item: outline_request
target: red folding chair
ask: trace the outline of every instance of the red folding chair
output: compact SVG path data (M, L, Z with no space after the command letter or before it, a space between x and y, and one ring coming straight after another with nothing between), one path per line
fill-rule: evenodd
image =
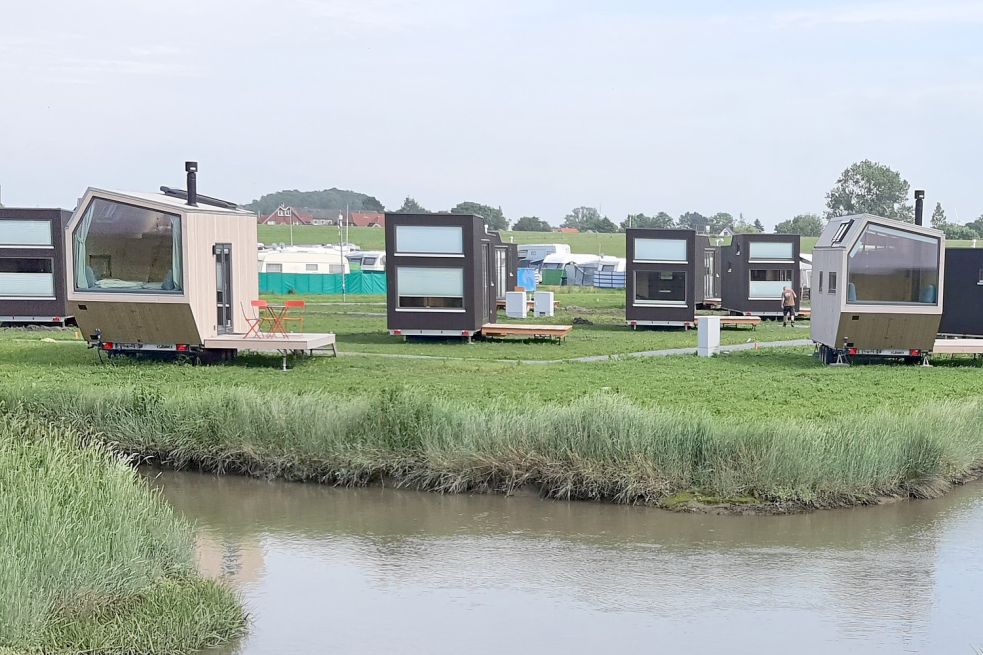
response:
M284 302L284 311L280 319L282 329L286 332L289 323L293 322L298 324L299 332L303 333L304 327L304 315L306 308L306 303L302 300L288 300ZM294 310L296 310L296 314L293 314Z
M264 300L252 300L250 303L251 313L247 312L245 306L242 307L243 314L249 329L247 330L246 337L255 336L262 336L262 328L264 323L270 323L272 320L270 316L265 315L269 304Z

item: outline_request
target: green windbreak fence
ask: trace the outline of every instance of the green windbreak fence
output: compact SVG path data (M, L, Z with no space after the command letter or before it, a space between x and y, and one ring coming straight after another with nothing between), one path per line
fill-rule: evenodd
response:
M259 281L260 293L277 295L294 294L305 294L320 295L342 294L342 274L264 273L259 273ZM384 272L363 272L359 271L344 275L345 292L349 294L386 294L386 276Z

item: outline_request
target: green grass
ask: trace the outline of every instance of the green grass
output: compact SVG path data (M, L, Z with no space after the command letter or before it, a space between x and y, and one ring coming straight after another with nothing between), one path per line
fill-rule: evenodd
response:
M510 492L529 484L548 497L563 499L599 499L679 506L681 498L818 507L870 501L884 494L932 498L976 470L983 460L983 402L944 402L912 411L876 411L832 418L821 423L778 417L732 416L724 421L672 407L641 407L614 393L593 393L565 404L548 405L494 400L459 402L418 393L391 390L344 398L324 393L290 393L243 388L217 388L207 395L186 387L152 391L142 388L64 388L43 390L23 384L3 391L32 410L78 429L104 435L120 450L155 457L167 465L334 484L359 485L386 479L406 487L452 492Z
M0 540L3 544L0 566L0 650L18 653L186 653L228 640L241 632L245 619L236 598L217 582L200 579L194 569L191 527L178 518L162 499L139 480L131 467L104 447L0 404Z
M290 296L308 301L304 327L306 331L336 333L340 350L348 352L421 355L438 357L477 359L528 360L568 359L594 355L613 355L674 348L696 348L697 331L676 329L641 329L634 331L625 324L625 291L560 288L556 290L560 308L554 317L530 319L525 323L573 324L576 319L591 321L589 325L577 324L564 343L510 340L477 341L470 344L454 341L405 343L402 338L389 336L387 332L385 298L381 296L350 296L346 305L336 296ZM721 340L723 344L735 344L808 338L808 322L803 322L796 328L783 328L780 322L766 321L753 331L746 328L722 329ZM507 320L500 311L500 322L521 322Z

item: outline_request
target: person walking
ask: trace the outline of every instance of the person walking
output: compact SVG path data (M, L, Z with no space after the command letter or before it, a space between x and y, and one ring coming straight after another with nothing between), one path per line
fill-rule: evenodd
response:
M782 295L783 317L783 327L790 325L794 328L794 322L796 313L797 295L792 288L785 286Z

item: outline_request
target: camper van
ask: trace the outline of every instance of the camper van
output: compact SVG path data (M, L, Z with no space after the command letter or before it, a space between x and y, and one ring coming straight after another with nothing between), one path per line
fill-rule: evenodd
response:
M549 256L555 254L564 254L569 255L571 251L570 246L566 244L522 244L518 246L519 267L524 268L540 268L545 259Z
M361 271L372 272L385 272L386 251L361 251L348 255L348 260L351 265L359 264Z
M811 334L824 363L838 363L853 357L884 357L923 361L933 349L943 311L943 275L945 255L945 240L942 231L867 214L831 218L813 250L813 278Z
M541 266L542 278L542 283L548 285L580 285L585 284L584 279L585 268L594 269L601 258L597 255L562 253L558 252L547 256L543 261Z
M263 251L258 254L259 273L328 274L350 273L349 261L338 249L321 247L303 248L292 247L279 250L269 250Z

